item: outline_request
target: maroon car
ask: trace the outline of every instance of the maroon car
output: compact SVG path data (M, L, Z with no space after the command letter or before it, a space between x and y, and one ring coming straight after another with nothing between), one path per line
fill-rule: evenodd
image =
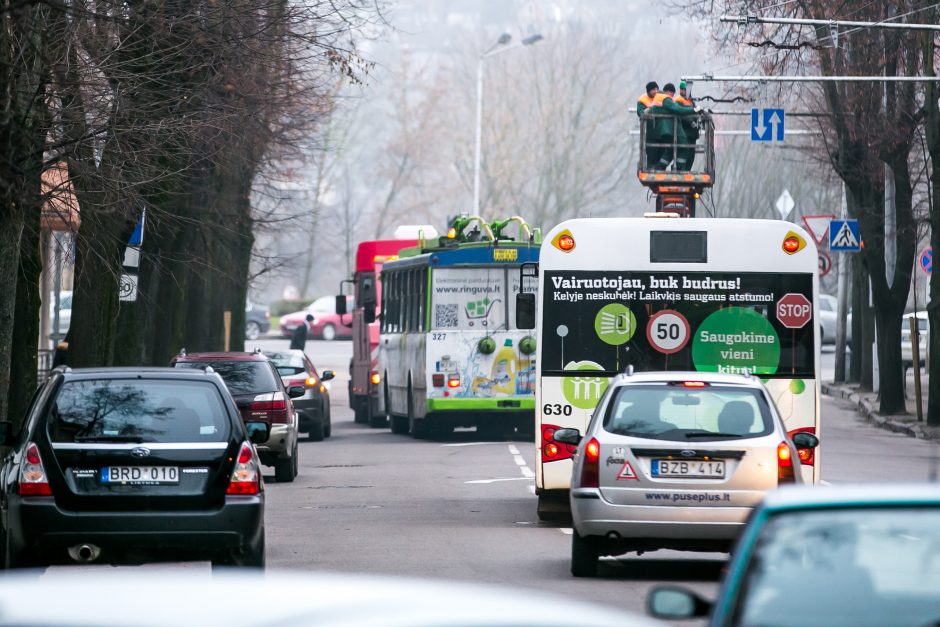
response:
M302 385L286 389L273 363L262 352L212 352L187 354L184 350L171 361L171 365L177 368L204 368L209 366L223 378L245 422L264 422L270 425L270 436L266 442L256 447L262 463L275 468L275 477L278 482L292 482L298 473L298 417L290 398L303 396L306 391Z

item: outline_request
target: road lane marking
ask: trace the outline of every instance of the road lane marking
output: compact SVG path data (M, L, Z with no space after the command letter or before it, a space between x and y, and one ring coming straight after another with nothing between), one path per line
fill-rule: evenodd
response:
M504 478L489 479L475 480L465 481L464 484L489 484L497 482L512 481L526 480L530 478L523 476L518 477Z
M573 533L573 529L571 528L559 528L559 530L562 534L567 535L572 535Z
M528 478L534 478L535 475L534 472L527 467L522 467L521 470L524 476Z
M519 455L520 453L519 449L514 445L511 444L507 447L509 448L509 452L514 455Z
M522 467L526 466L526 461L520 456L522 455L514 455L514 459L517 465L521 467Z
M495 444L492 442L465 442L461 443L455 443L443 444L439 446L446 447L458 447L473 446L482 445Z

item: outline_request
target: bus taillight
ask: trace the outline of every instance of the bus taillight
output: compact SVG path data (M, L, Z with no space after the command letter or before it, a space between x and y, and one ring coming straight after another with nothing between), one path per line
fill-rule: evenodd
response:
M377 387L381 381L381 375L376 371L372 371L370 377L370 381L372 385L376 385Z
M811 448L797 448L798 456L802 465L813 466L815 462L815 449ZM802 427L788 431L788 436L792 439L795 434L801 432L806 432L815 435L815 427Z
M571 458L576 451L576 446L554 441L554 432L561 427L550 424L542 424L542 435L541 462L549 462L558 461Z

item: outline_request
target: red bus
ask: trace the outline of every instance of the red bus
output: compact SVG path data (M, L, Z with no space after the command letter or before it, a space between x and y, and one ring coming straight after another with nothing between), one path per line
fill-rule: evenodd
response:
M353 355L350 362L349 402L357 423L367 423L374 428L387 427L387 417L377 411L377 403L381 380L375 368L379 335L379 323L377 313L381 307L381 269L384 262L397 258L398 252L402 249L420 245L420 237L428 238L437 237L437 231L431 226L403 227L396 228L394 239L366 241L358 244L356 256L356 263L353 278L343 282L353 284L355 304L351 316ZM346 298L342 296L337 298L337 313L344 313Z

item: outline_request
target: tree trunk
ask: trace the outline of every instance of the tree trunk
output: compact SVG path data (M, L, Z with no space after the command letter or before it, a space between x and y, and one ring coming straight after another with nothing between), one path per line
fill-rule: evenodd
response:
M14 321L11 361L16 367L11 370L8 412L9 420L17 430L21 424L37 386L39 325L41 301L39 282L42 266L40 243L39 214L39 201L37 188L36 202L29 225L24 229L20 247L19 270L16 274L16 311Z

